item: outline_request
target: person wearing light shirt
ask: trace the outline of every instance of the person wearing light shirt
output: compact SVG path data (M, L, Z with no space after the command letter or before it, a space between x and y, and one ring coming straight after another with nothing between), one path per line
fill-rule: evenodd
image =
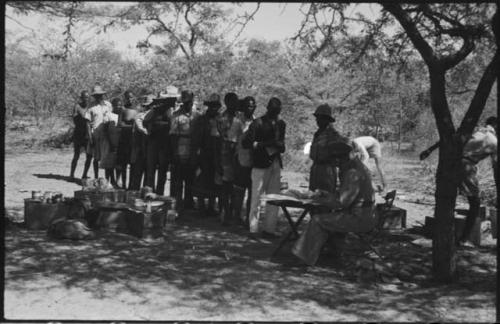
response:
M352 139L355 144L355 150L356 154L361 161L366 164L371 157L374 160L380 179L382 185L379 191L383 191L386 187L386 183L384 173L381 166L382 160L381 146L378 140L371 136L363 136Z
M459 186L459 191L462 195L466 196L469 204L469 209L467 214L463 231L457 241L457 245L473 246L469 239L472 229L480 211L479 182L477 176L477 164L484 159L490 157L491 159L496 188L498 188L497 167L497 117L492 116L487 119L485 123L487 125L476 130L464 145L461 163L462 169L461 178L461 182ZM420 154L420 159L422 160L428 157L432 151L439 147L439 141Z
M101 145L105 138L104 122L108 115L113 110L110 102L104 99L105 92L98 84L93 88L92 95L95 102L93 106L87 110L85 117L89 122L88 126L89 136L89 150L92 154L94 159L93 163L94 173L97 179L98 175L99 162L102 158Z

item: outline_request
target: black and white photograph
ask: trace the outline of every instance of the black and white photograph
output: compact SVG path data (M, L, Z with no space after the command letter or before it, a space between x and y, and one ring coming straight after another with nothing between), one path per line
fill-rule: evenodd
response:
M102 321L119 323L134 322L498 322L498 299L497 126L500 59L499 4L492 2L219 2L6 1L4 8L4 266L2 323L29 321L47 323Z

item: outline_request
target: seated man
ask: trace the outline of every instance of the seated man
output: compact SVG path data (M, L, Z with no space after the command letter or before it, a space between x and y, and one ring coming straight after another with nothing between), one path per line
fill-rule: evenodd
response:
M375 201L370 172L362 162L352 153L352 146L339 141L335 149L339 172L340 186L334 194L318 190L316 201L320 202L332 211L324 213L313 214L306 229L292 249L292 253L308 265L314 265L319 257L321 249L328 239L330 233L367 232L373 229L375 225Z

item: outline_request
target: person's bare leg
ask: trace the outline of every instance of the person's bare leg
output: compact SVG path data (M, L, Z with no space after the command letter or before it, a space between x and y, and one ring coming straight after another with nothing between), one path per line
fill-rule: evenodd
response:
M386 188L386 183L384 174L382 169L380 165L381 163L380 159L376 157L374 157L374 159L376 166L378 172L381 180L382 186L382 190L383 192Z
M70 174L70 178L74 178L74 174L76 169L77 163L79 159L80 153L80 146L79 146L76 144L74 144L74 153L73 158L71 164Z
M88 171L89 171L93 156L89 154L86 154L86 158L84 166L84 170L83 173L82 178L87 178L88 176Z
M98 179L99 170L99 166L98 162L94 157L93 163L93 167L94 171L95 179Z

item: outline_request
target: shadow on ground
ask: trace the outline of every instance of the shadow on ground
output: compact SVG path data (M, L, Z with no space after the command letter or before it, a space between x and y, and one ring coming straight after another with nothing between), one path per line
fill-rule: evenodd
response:
M190 307L197 301L201 311L211 314L234 314L235 320L241 310L250 308L260 310L271 307L287 310L308 305L311 310L305 317L312 318L318 308L330 310L336 314L336 320L347 319L382 321L404 319L425 321L450 319L450 314L443 312L438 302L439 298L451 299L450 304L457 308L481 308L492 302L496 287L495 256L494 248L481 251L460 251L460 279L458 283L439 286L430 279L389 285L357 283L355 273L333 260L324 258L314 268L291 268L282 263L287 260L286 247L277 259L269 259L278 242L254 242L247 239L243 229L235 226L222 228L215 218L203 218L195 214L187 215L176 224L172 235L156 242L149 243L126 235L110 233L99 233L95 241L50 241L44 231L32 231L10 226L5 236L6 256L5 264L6 288L30 294L33 288L30 284L46 277L57 277L65 287L82 289L99 299L126 292L142 297L144 304L148 302L148 294L154 286L168 285L173 289L184 292L164 307ZM378 244L387 262L416 265L413 276L430 272L430 249L413 245L402 235ZM114 290L107 289L109 283L118 288ZM287 318L285 313L283 320L296 320L297 318ZM287 225L283 222L279 226L284 229Z
M59 180L68 182L73 183L77 183L75 184L81 185L81 179L73 178L72 178L68 176L59 175L50 173L51 174L33 174L35 177L43 179L48 179Z

